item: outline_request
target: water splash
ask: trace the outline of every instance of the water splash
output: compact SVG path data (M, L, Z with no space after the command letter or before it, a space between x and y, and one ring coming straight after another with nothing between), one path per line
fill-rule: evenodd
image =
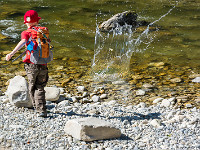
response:
M148 49L148 48L152 42L155 38L155 34L151 34L150 31L150 27L168 15L175 7L174 5L167 13L163 15L158 19L150 23L142 33L139 33L135 31L133 27L129 25L119 26L119 25L110 33L101 33L99 30L98 25L97 23L96 31L94 49L94 56L92 64L92 69L94 74L94 78L98 80L100 79L107 80L116 79L116 77L120 77L121 76L125 73L129 71L129 67L132 54L135 52L143 52Z

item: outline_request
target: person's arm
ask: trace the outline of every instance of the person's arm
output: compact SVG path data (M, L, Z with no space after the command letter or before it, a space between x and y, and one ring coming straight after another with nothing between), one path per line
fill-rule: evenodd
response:
M17 45L12 52L6 55L6 60L9 61L14 54L23 47L26 43L26 39L22 39Z

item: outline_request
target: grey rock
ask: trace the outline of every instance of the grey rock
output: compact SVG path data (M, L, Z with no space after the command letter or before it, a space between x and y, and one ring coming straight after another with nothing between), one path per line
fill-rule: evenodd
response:
M77 88L78 92L82 93L87 89L83 86L78 86Z
M103 22L99 27L100 31L107 32L111 31L116 28L116 27L125 25L125 24L129 25L136 26L136 24L137 14L135 12L131 11L124 11L126 12L119 13L115 15L106 21Z
M121 135L121 131L118 129L113 127L111 123L107 122L107 121L92 117L87 118L77 119L67 121L65 126L64 130L66 134L70 135L79 140L88 141L100 140L104 139L119 138ZM77 130L74 130L75 129Z
M25 78L21 76L16 76L12 79L11 79L7 90L6 93L6 94L8 97L11 104L16 106L17 107L32 107L32 102L29 96L28 88L28 84Z
M137 96L141 96L145 95L146 92L145 91L140 89L141 90L137 90L136 93Z
M155 104L160 102L164 99L162 98L157 98L152 102Z
M168 99L163 99L165 100L162 100L161 106L168 107L172 104L171 103Z
M200 83L200 77L196 77L196 78L192 80L193 81L191 82Z
M92 96L92 101L95 102L99 102L100 101L100 97L96 95Z
M106 99L107 98L107 94L102 94L100 97L100 99Z
M57 101L59 99L60 95L60 89L56 87L46 87L44 88L45 92L45 99L48 101Z

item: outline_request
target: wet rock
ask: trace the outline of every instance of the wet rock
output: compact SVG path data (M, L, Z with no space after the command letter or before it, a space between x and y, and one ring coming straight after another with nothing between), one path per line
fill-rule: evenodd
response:
M182 79L177 77L178 78L174 78L170 80L172 83L178 83L182 82Z
M179 103L186 102L188 101L188 96L178 96L180 97L176 97L176 98Z
M155 62L154 64L154 62L147 65L150 67L161 67L167 65L163 62Z
M84 118L80 119L72 120L67 121L65 126L64 130L66 134L70 135L79 140L88 141L100 140L105 139L118 138L121 136L121 132L119 129L115 128L108 122L107 121L92 117L88 117L90 118ZM74 130L75 129L77 130Z
M28 92L29 94L28 89L28 84L25 78L21 76L15 76L14 78L10 80L8 88L6 92L7 97L8 96L10 103L16 106L17 107L32 107L32 102L30 98Z
M136 24L137 14L135 12L131 11L124 11L126 12L119 13L115 15L106 21L103 22L99 27L100 31L107 32L111 31L117 27L118 26L122 26L126 24L129 25L136 26Z
M66 80L62 82L61 86L63 87L68 86L66 85L74 79L72 78L67 78Z
M150 88L154 88L154 86L148 83L143 84L143 87L149 89Z

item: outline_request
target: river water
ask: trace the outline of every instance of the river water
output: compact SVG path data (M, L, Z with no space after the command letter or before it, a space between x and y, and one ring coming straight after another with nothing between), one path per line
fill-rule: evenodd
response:
M200 62L199 58L200 54L199 48L200 48L200 0L183 0L179 1L169 0L142 0L138 1L134 0L98 0L66 0L36 0L32 1L28 0L0 0L0 52L7 51L11 51L19 41L21 32L27 28L23 23L23 16L26 11L32 9L36 10L41 18L40 25L48 27L50 31L50 37L55 48L54 53L55 60L50 65L50 69L54 75L57 73L63 77L63 72L68 78L72 73L86 74L94 63L94 59L100 59L102 56L98 58L94 58L97 51L95 43L95 38L98 31L97 28L101 23L116 14L129 10L134 10L138 15L138 21L144 20L151 23L154 23L152 32L148 32L147 40L143 40L144 45L140 44L138 45L137 50L133 50L130 54L130 63L128 63L128 67L131 71L132 74L136 68L144 67L153 62L162 62L176 66L181 70L181 68L186 66L192 70L198 71ZM133 36L137 39L147 28L147 26L138 29ZM1 54L1 64L5 65L6 64L5 60ZM12 69L8 69L7 72L12 72ZM15 71L19 71L17 67ZM114 43L116 41L110 41ZM111 50L116 50L112 48Z

